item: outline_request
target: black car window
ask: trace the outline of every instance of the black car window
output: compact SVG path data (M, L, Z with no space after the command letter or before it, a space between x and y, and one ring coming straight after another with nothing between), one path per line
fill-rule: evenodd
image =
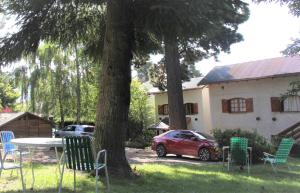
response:
M168 132L170 133L166 134L167 137L172 138L180 138L180 132L178 131L171 131L173 132Z
M73 126L68 126L62 130L67 131L75 131L75 128L77 127Z
M94 132L94 127L86 127L85 129L84 127L84 132Z
M192 133L188 131L181 131L180 135L181 133L181 138L186 139L192 139L190 138L194 137L196 136Z

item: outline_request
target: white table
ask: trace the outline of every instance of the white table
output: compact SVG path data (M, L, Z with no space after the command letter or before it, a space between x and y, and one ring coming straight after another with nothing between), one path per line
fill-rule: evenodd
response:
M30 160L32 172L32 176L33 178L32 182L31 189L33 189L35 180L33 166L32 162L32 158L34 153L34 150L41 147L45 148L49 148L54 147L55 149L56 156L59 173L61 173L60 163L63 155L60 158L58 154L57 148L62 147L63 147L62 139L60 138L17 138L11 140L11 143L21 148L28 148L30 153Z

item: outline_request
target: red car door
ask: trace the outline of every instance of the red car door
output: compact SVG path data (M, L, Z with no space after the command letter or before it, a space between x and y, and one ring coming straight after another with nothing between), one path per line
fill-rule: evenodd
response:
M167 135L165 141L166 139L166 144L167 152L171 154L180 154L179 148L178 147L181 139L180 136L180 132L178 131L174 131L172 132L171 132Z
M189 131L181 131L181 136L182 140L180 142L181 155L185 155L198 156L198 152L199 142L198 140L193 140L198 138L194 135L194 134Z

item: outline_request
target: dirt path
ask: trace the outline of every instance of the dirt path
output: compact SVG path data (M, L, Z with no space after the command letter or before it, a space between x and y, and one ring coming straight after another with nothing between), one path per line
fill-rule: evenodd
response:
M148 148L144 149L126 148L126 156L130 164L156 163L175 164L198 164L196 165L203 164L218 164L218 162L205 162L199 161L199 159L192 157L185 156L180 158L178 158L174 155L169 155L166 157L162 158L158 158L155 152ZM33 158L33 162L38 163L45 163L43 164L52 163L56 163L56 159L55 152L54 150L44 149L40 149L36 151L35 150ZM29 161L29 157L27 154L26 156L22 156L25 161Z
M155 152L148 148L144 149L126 148L126 155L129 162L129 163L133 164L152 163L156 163L175 164L198 164L196 165L203 164L218 164L218 162L204 162L195 157L184 156L179 158L174 155L167 155L166 157L162 158L158 158Z

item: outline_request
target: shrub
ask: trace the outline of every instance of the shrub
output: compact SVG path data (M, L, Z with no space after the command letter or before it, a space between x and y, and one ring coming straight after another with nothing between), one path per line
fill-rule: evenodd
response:
M143 130L142 133L134 138L133 138L126 142L125 146L127 147L143 149L151 145L152 139L155 135L155 131L149 130Z
M256 132L254 132L238 129L228 129L224 130L218 129L214 129L212 132L221 149L224 146L229 146L230 144L230 138L236 136L244 137L248 139L248 146L253 148L252 149L252 163L256 163L260 162L263 157L263 152L274 153L274 148L264 137L260 135Z

